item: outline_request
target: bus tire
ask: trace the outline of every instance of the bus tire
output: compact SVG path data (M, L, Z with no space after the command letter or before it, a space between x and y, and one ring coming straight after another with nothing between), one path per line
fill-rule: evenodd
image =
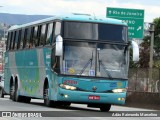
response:
M0 98L4 98L4 95L3 90L4 89L0 88Z
M22 102L23 101L23 97L19 95L18 94L18 84L19 83L15 84L15 90L14 95L16 103L17 102Z
M10 86L10 99L13 101L15 101L15 88L13 82L12 82Z
M69 108L71 104L70 102L62 102L61 105L66 108Z
M103 104L100 106L100 110L103 112L108 112L110 110L111 106L111 104Z
M23 102L28 103L30 103L31 99L30 97L23 97Z
M43 95L44 99L44 104L49 107L53 106L54 102L55 101L51 101L49 97L49 85L47 84L45 84L44 89Z

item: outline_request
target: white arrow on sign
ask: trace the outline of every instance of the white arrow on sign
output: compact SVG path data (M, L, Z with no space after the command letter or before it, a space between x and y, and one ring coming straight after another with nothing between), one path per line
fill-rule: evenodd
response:
M137 31L141 30L142 28L142 26L139 26L137 29Z

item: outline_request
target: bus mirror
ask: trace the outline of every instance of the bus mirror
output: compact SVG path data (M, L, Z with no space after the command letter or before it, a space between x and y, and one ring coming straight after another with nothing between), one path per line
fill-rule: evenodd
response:
M138 44L134 41L132 41L131 45L132 43L133 55L133 60L134 62L138 62L139 60L139 48Z
M55 55L58 56L62 56L63 52L63 39L59 34L56 38L56 48Z

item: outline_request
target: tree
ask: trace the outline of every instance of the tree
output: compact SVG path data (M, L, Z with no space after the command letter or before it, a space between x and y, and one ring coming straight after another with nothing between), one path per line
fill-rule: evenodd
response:
M140 59L138 63L139 64L138 66L142 68L148 68L149 66L150 49L150 45L151 37L149 36L145 36L142 43L140 45ZM159 68L160 68L160 16L159 18L155 18L153 21L155 27L154 38L154 67ZM135 65L131 65L131 67L133 66ZM129 62L132 63L132 62L133 61Z
M153 22L155 26L155 28L154 37L155 35L154 40L154 51L155 49L154 56L154 67L159 68L160 70L160 16L159 18L155 18L153 21Z
M149 63L150 49L150 36L145 36L142 43L140 45L140 54L139 67L144 68L148 68L149 67Z

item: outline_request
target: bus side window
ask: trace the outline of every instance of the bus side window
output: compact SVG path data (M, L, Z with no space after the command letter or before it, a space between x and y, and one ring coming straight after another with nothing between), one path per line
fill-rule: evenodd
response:
M52 44L55 43L55 40L58 34L59 36L61 33L61 23L60 22L56 22L54 26L54 31L53 38L54 36L52 43Z
M26 28L24 34L23 44L23 48L26 48L27 38L28 28Z
M22 30L19 30L18 39L17 45L17 49L21 48L20 47L21 41L21 36Z
M42 46L43 46L46 40L46 24L45 24L41 26L41 30L40 39L39 45Z
M18 41L19 31L17 29L15 37L15 44L14 49L16 50L17 49Z
M21 37L20 44L20 49L23 49L23 45L25 32L25 29L22 29Z
M11 32L8 33L7 42L6 49L8 52L9 48L9 45L11 36Z
M16 31L14 31L14 33L12 43L13 43L12 46L12 50L14 50L15 44Z
M11 32L11 35L9 45L9 50L13 49L12 48L12 44L13 36L13 32Z
M48 24L47 36L46 40L45 45L49 45L50 44L51 45L53 37L53 23L49 23L51 24Z
M60 57L56 56L55 55L55 46L52 50L51 57L51 70L52 68L55 72L59 73L60 71Z
M60 22L56 22L55 25L54 35L56 36L61 34L61 23Z
M30 43L31 33L31 27L29 28L28 29L26 36L26 44L25 48L29 48L30 47Z
M35 28L34 26L33 39L33 43L35 43L35 46L38 46L38 26L36 26Z
M39 25L38 27L38 31L37 38L38 36L37 46L41 45L40 44L40 40L41 32L42 25Z
M32 27L31 30L31 36L30 34L31 38L30 36L29 48L34 48L35 47L34 34L34 27Z

